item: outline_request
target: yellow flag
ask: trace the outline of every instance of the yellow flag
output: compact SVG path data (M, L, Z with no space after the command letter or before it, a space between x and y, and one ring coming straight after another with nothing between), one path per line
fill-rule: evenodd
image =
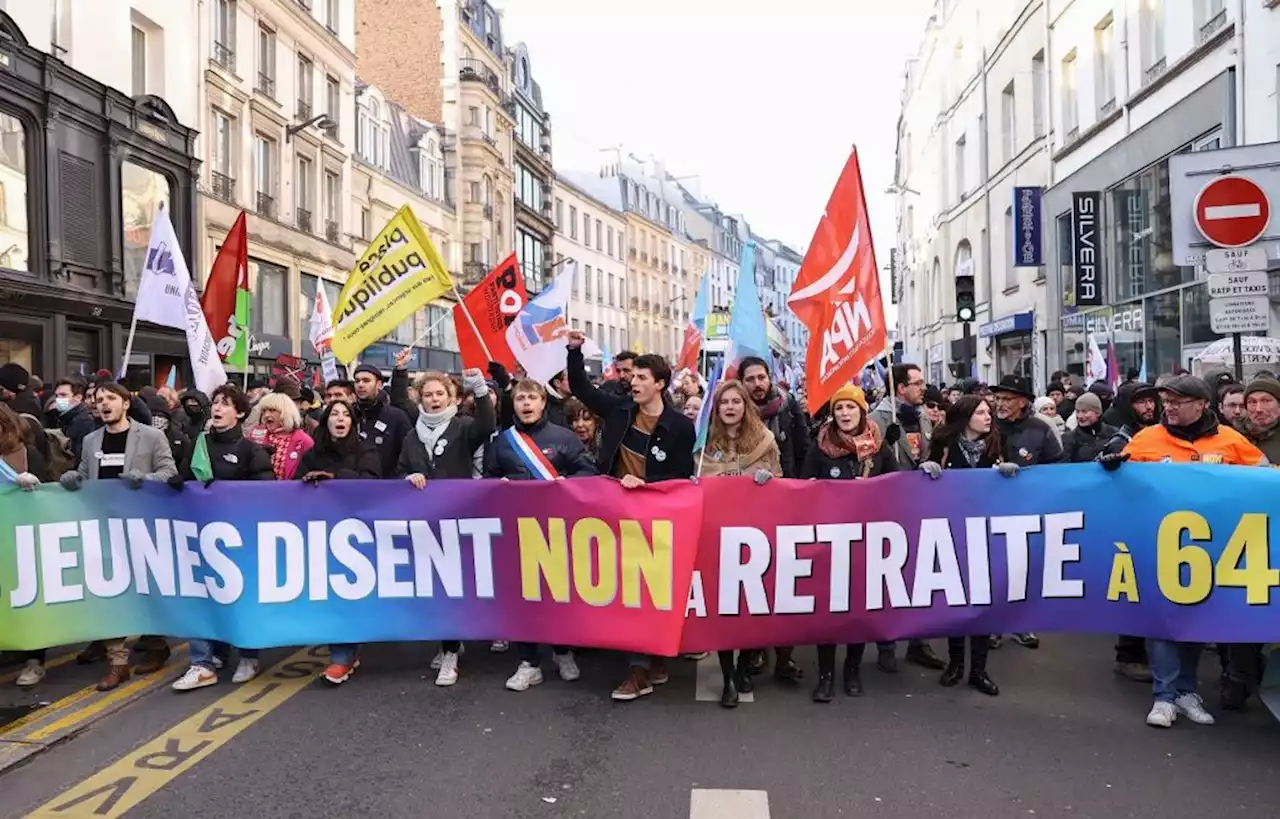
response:
M453 284L441 257L407 204L400 209L373 240L350 274L334 308L332 350L338 361L351 362L366 348L389 334L404 320L429 303L453 289Z

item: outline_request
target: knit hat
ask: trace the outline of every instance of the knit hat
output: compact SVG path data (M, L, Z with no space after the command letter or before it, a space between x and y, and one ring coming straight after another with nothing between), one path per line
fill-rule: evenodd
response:
M14 393L19 393L26 389L30 380L30 374L26 369L16 362L8 362L0 367L0 387Z
M829 406L833 409L837 402L846 400L855 402L864 413L868 410L864 391L859 387L851 383L847 383L836 391L830 399Z
M379 368L370 364L362 364L355 368L352 377L357 376L362 373L367 373L372 375L379 381L385 380L384 379L382 372Z
M1266 378L1256 378L1247 384L1245 391L1246 400L1251 393L1260 392L1265 392L1271 395L1280 401L1280 382Z
M1090 411L1101 414L1103 410L1100 398L1094 392L1086 392L1077 398L1075 404L1074 408L1077 413L1081 411Z
M926 404L931 403L941 405L944 400L942 392L936 385L931 384L926 386L923 399Z

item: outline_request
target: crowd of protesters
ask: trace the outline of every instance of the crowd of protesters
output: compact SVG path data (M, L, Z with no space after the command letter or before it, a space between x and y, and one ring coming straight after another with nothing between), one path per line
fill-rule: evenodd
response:
M919 366L893 365L883 389L844 385L811 417L798 390L792 391L761 358L747 358L709 395L698 373L674 374L663 356L622 352L611 363L615 377L601 381L587 375L579 332L569 334L566 370L546 384L512 375L497 363L453 376L436 371L409 376L406 350L389 375L369 364L325 385L320 394L291 379L221 386L212 393L147 387L133 394L106 372L45 383L14 362L0 366L0 456L25 490L53 481L74 492L86 481L117 479L132 487L158 480L181 492L188 481L400 479L423 491L436 479L548 479L608 475L630 490L655 482L727 475L751 476L760 485L774 478L860 480L911 469L943 482L948 470L988 468L1014 480L1022 469L1091 461L1113 471L1129 460L1254 465L1280 464L1280 382L1268 374L1239 385L1227 373L1166 375L1149 384L1132 374L1115 390L1101 380L1087 386L1066 372L1055 373L1041 397L1022 376L1008 375L992 386L967 378L950 385L928 384ZM1201 725L1214 722L1197 692L1195 668L1202 646L1120 635L1115 648L1115 673L1153 686L1154 703L1146 723L1169 728L1180 714ZM946 635L947 658L938 657L927 639L908 641L905 660L939 672L941 686L967 684L988 697L1000 694L987 663L1002 635ZM732 708L769 666L779 684L798 686L806 675L788 645L719 654L723 705ZM134 675L155 673L170 661L169 641L147 634L128 648L123 638L90 643L76 658L82 664L108 663L98 689L111 691ZM188 668L172 686L180 692L214 685L235 654L233 683L248 682L260 672L257 651L191 638ZM1264 659L1258 645L1222 645L1221 706L1239 710L1257 689ZM632 655L611 697L627 702L650 694L669 679L664 657ZM543 653L538 645L519 643L508 689L522 692L543 682ZM463 643L446 639L430 663L440 687L459 682ZM360 645L331 645L327 682L344 684L360 666ZM862 644L845 645L840 688L846 697L863 695ZM834 700L836 645L819 645L815 703ZM562 681L576 680L580 673L571 646L551 646L550 659ZM46 675L44 651L26 654L17 685L35 687ZM878 643L876 666L884 674L898 671L896 644ZM694 425L709 400L708 429L700 449ZM1035 634L1014 634L1012 640L1032 650L1041 644ZM507 652L511 645L495 634L490 651Z

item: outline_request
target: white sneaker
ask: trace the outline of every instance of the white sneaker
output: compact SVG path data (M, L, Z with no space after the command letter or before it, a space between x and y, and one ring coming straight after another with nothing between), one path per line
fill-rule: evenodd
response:
M232 679L233 683L238 684L246 683L258 676L260 669L260 665L258 659L245 658L241 658Z
M43 664L38 660L33 658L28 660L24 668L17 678L16 683L18 687L26 688L36 686L45 676L46 670Z
M560 678L565 681L574 681L580 678L580 670L576 663L574 655L572 651L562 654L557 654L553 653L553 659L558 669Z
M1161 701L1156 701L1153 706L1146 719L1146 725L1161 728L1170 728L1177 719L1178 710L1173 703Z
M510 642L506 640L493 640L490 646L490 651L494 653L505 653L509 650Z
M435 683L437 686L446 687L454 685L458 681L459 675L458 666L459 656L457 653L449 652L443 652L441 662Z
M443 659L445 655L444 649L441 649L437 651L430 664L430 668L433 670L439 670L442 666ZM465 651L465 644L460 643L457 655L460 657Z
M182 677L173 683L172 688L176 691L189 691L217 684L218 680L216 673L201 666L191 666Z
M1186 717L1193 722L1200 725L1211 725L1215 724L1215 718L1204 708L1202 699L1197 693L1187 693L1176 698L1174 704L1178 713Z
M221 670L224 666L224 660L216 655L214 655L211 662L215 670Z
M543 675L539 667L534 666L526 662L522 662L516 672L506 682L506 689L514 691L524 691L533 686L541 684L543 680Z

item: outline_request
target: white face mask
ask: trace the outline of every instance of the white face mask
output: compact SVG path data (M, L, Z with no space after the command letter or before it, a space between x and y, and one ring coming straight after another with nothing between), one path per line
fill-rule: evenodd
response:
M55 399L54 404L56 411L60 414L64 414L72 408L71 400L68 398L59 397Z

